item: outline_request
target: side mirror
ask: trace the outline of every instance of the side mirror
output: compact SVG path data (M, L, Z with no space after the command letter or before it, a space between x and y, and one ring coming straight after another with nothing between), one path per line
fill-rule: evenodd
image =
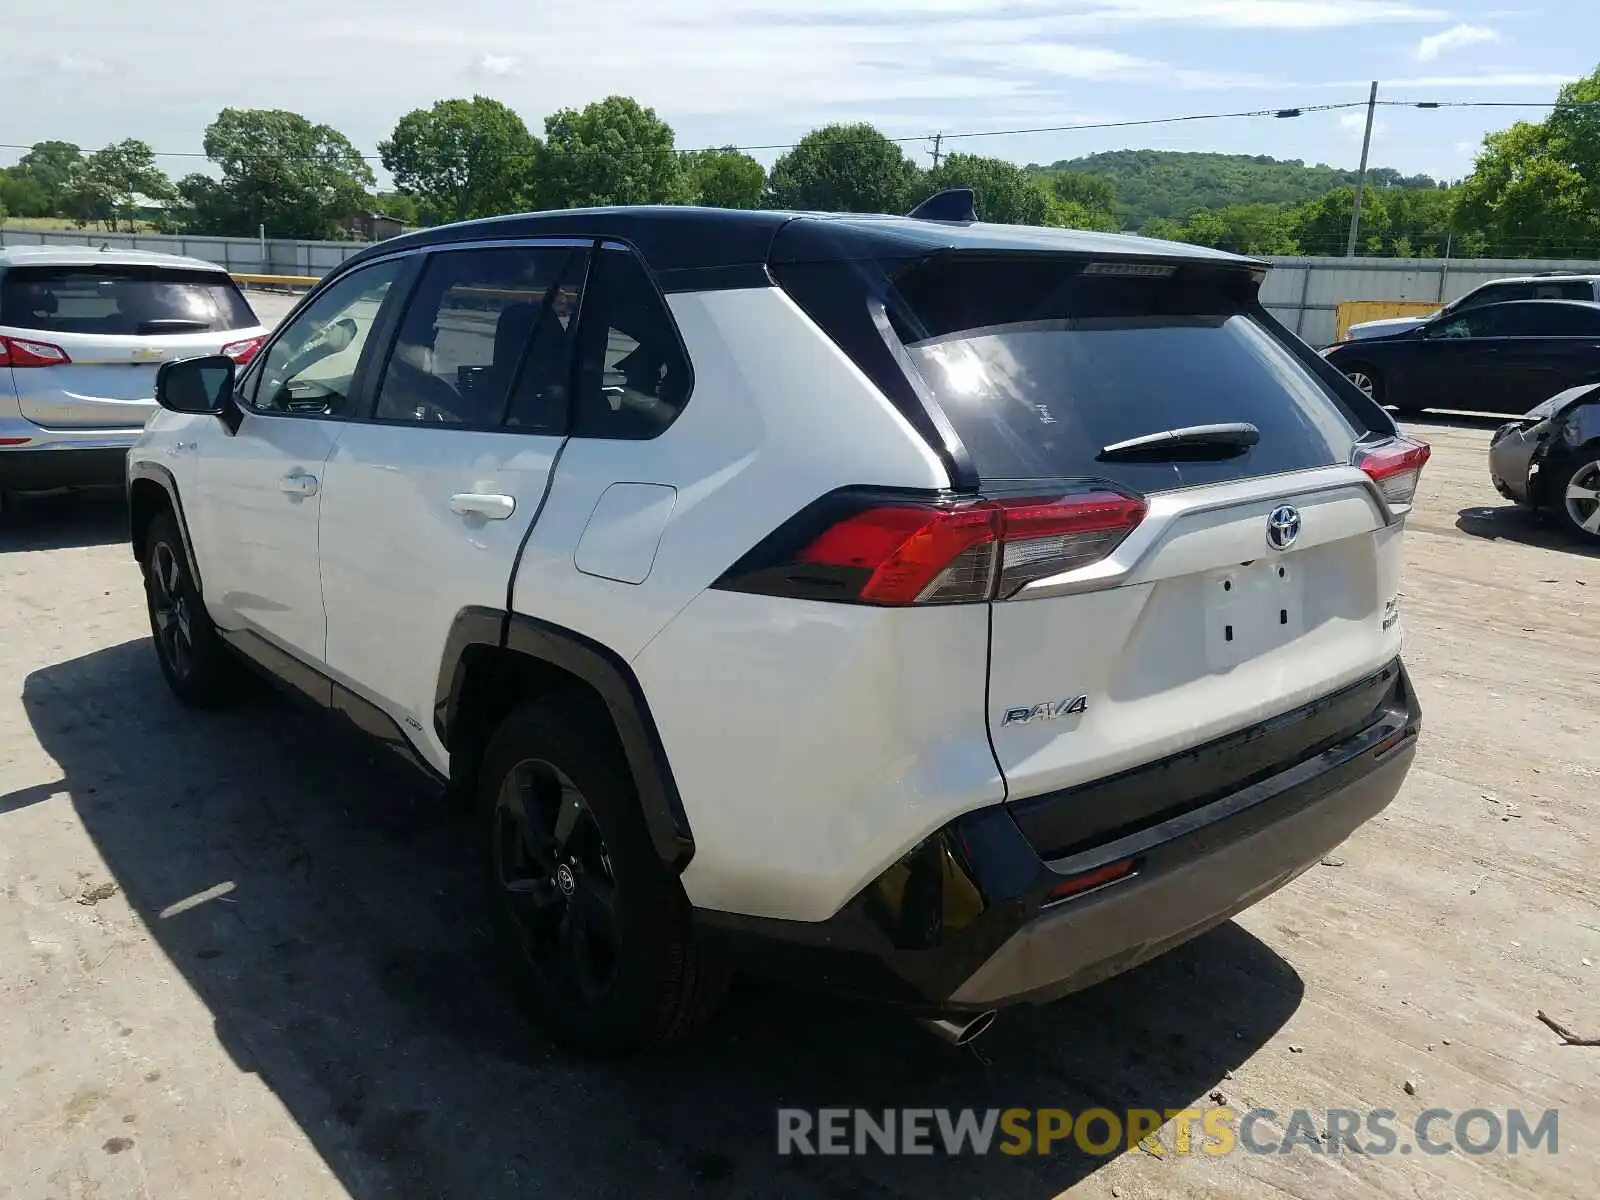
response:
M224 354L165 362L159 369L156 382L156 399L163 408L182 414L222 416L231 409L235 383L236 363Z

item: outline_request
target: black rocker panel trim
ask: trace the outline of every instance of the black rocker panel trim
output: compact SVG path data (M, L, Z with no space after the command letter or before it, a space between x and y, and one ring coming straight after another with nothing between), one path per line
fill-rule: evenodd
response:
M392 751L406 764L419 772L431 786L442 787L446 782L417 750L396 721L377 706L303 661L297 656L254 632L217 630L225 645L271 682L295 698L308 702L316 709L341 718L355 733Z
M466 682L465 654L472 645L497 647L558 668L584 681L600 696L617 730L652 841L662 861L680 873L693 857L694 845L685 811L658 731L637 678L625 661L603 645L566 628L520 614L476 607L462 610L452 624L440 670L434 712L435 729L447 749Z

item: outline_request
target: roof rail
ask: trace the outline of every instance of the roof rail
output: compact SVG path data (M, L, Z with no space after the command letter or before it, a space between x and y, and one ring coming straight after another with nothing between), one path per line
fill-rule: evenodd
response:
M914 219L962 223L973 223L979 220L975 205L975 191L971 188L962 187L942 190L927 198L910 211L908 217Z

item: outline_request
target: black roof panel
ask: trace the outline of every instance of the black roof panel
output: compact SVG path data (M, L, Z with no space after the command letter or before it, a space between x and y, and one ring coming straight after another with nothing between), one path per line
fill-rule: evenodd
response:
M716 272L784 263L910 257L950 250L1063 253L1077 255L1244 264L1250 260L1202 247L1119 234L978 223L952 223L897 216L719 209L682 206L637 206L563 210L503 216L435 227L379 242L346 260L348 265L400 250L471 241L545 236L615 239L635 246L657 274Z

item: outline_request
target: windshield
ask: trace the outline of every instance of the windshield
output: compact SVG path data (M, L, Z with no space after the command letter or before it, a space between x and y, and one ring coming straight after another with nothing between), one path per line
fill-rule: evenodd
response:
M0 279L0 325L48 332L132 336L231 331L254 327L258 320L226 273L157 267L108 265L103 266L14 267Z

